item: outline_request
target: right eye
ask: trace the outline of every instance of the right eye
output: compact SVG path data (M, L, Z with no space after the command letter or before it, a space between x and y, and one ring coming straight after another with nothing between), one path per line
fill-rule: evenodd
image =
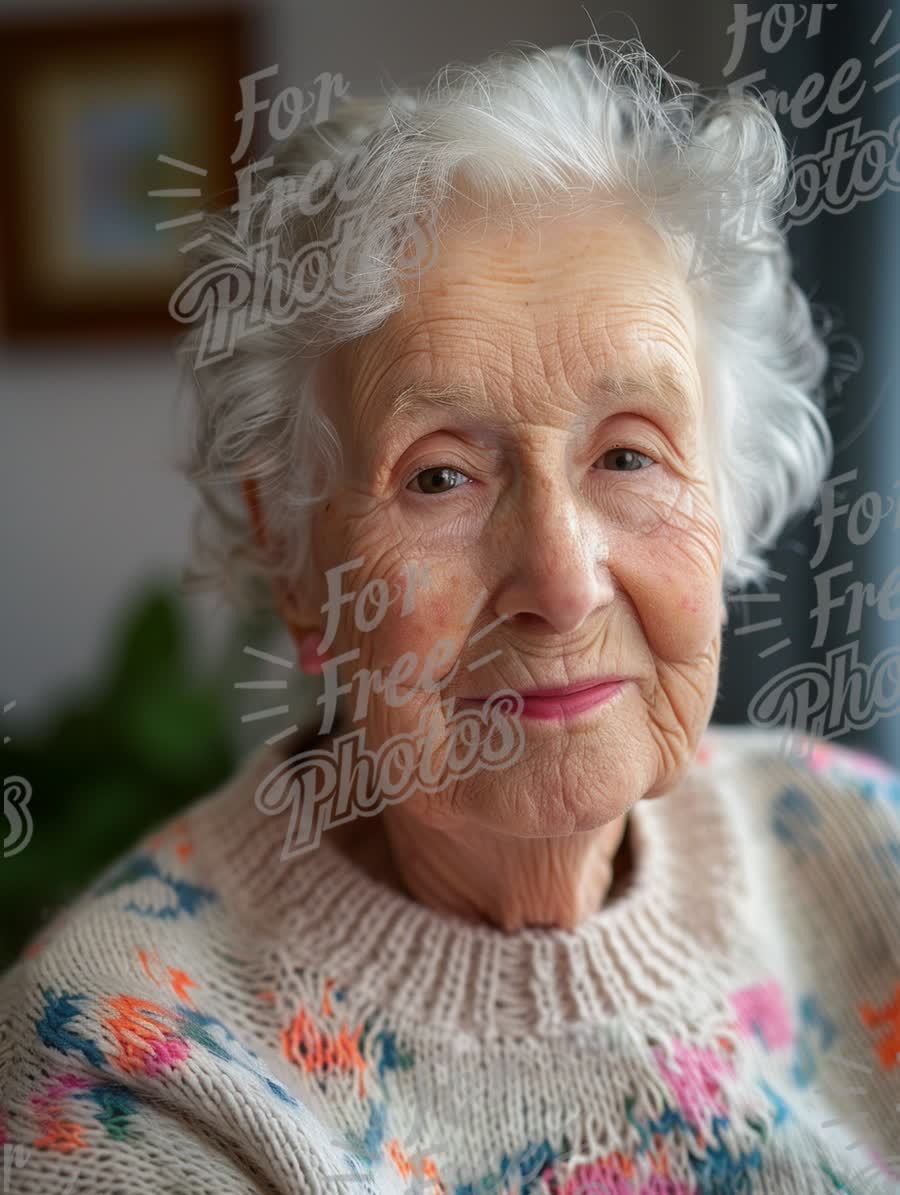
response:
M434 465L418 471L410 481L406 488L413 489L420 493L427 495L435 495L448 492L469 480L465 474L451 466L443 465ZM438 488L429 488L433 486Z

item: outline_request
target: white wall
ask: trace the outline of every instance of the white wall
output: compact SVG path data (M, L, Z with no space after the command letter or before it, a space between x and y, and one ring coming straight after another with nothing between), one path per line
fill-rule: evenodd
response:
M16 699L20 718L36 715L60 688L93 674L111 622L123 603L151 575L177 571L188 547L191 498L188 486L172 469L175 361L164 349L141 348L84 352L55 348L3 356L2 433L0 437L0 469L4 490L4 581L0 603L0 624L3 630L2 699Z

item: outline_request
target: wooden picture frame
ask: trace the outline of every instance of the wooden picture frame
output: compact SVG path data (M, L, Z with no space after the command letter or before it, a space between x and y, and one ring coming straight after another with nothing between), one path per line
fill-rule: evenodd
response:
M6 149L6 183L0 194L2 261L0 265L0 322L8 342L173 334L182 329L168 314L169 301L185 270L178 248L189 240L191 223L201 211L237 202L236 165L231 162L241 104L240 78L246 73L247 20L239 8L99 15L84 19L41 17L0 23L0 141Z

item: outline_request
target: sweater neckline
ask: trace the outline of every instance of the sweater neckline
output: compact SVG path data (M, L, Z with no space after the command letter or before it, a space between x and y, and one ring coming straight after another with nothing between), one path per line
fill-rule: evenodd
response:
M393 1020L457 1038L548 1036L591 1030L642 1017L668 1025L677 1009L690 1020L701 1011L703 993L712 990L717 971L726 982L734 979L748 947L740 932L740 906L745 888L742 855L721 789L729 778L695 761L680 783L667 794L638 801L629 811L633 869L622 893L571 930L531 926L512 933L432 909L374 877L333 843L326 829L315 849L282 861L281 854L289 816L264 816L254 805L256 786L289 752L261 749L233 786L244 816L227 811L208 832L216 836L224 881L245 917L275 946L288 969L313 970L354 994L354 1007L363 1004Z

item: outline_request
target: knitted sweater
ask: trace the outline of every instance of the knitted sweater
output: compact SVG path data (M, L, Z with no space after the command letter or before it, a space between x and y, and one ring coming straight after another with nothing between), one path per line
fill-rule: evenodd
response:
M900 776L861 752L813 740L811 751L792 757L773 730L710 727L690 773L675 791L630 809L635 868L627 888L572 932L545 928L511 933L438 913L374 879L323 834L316 849L282 860L288 814L266 816L255 806L255 788L279 760L300 747L265 748L248 757L232 781L150 835L67 908L0 980L2 1190L25 1195L149 1195L310 1193L657 1195L900 1192Z

